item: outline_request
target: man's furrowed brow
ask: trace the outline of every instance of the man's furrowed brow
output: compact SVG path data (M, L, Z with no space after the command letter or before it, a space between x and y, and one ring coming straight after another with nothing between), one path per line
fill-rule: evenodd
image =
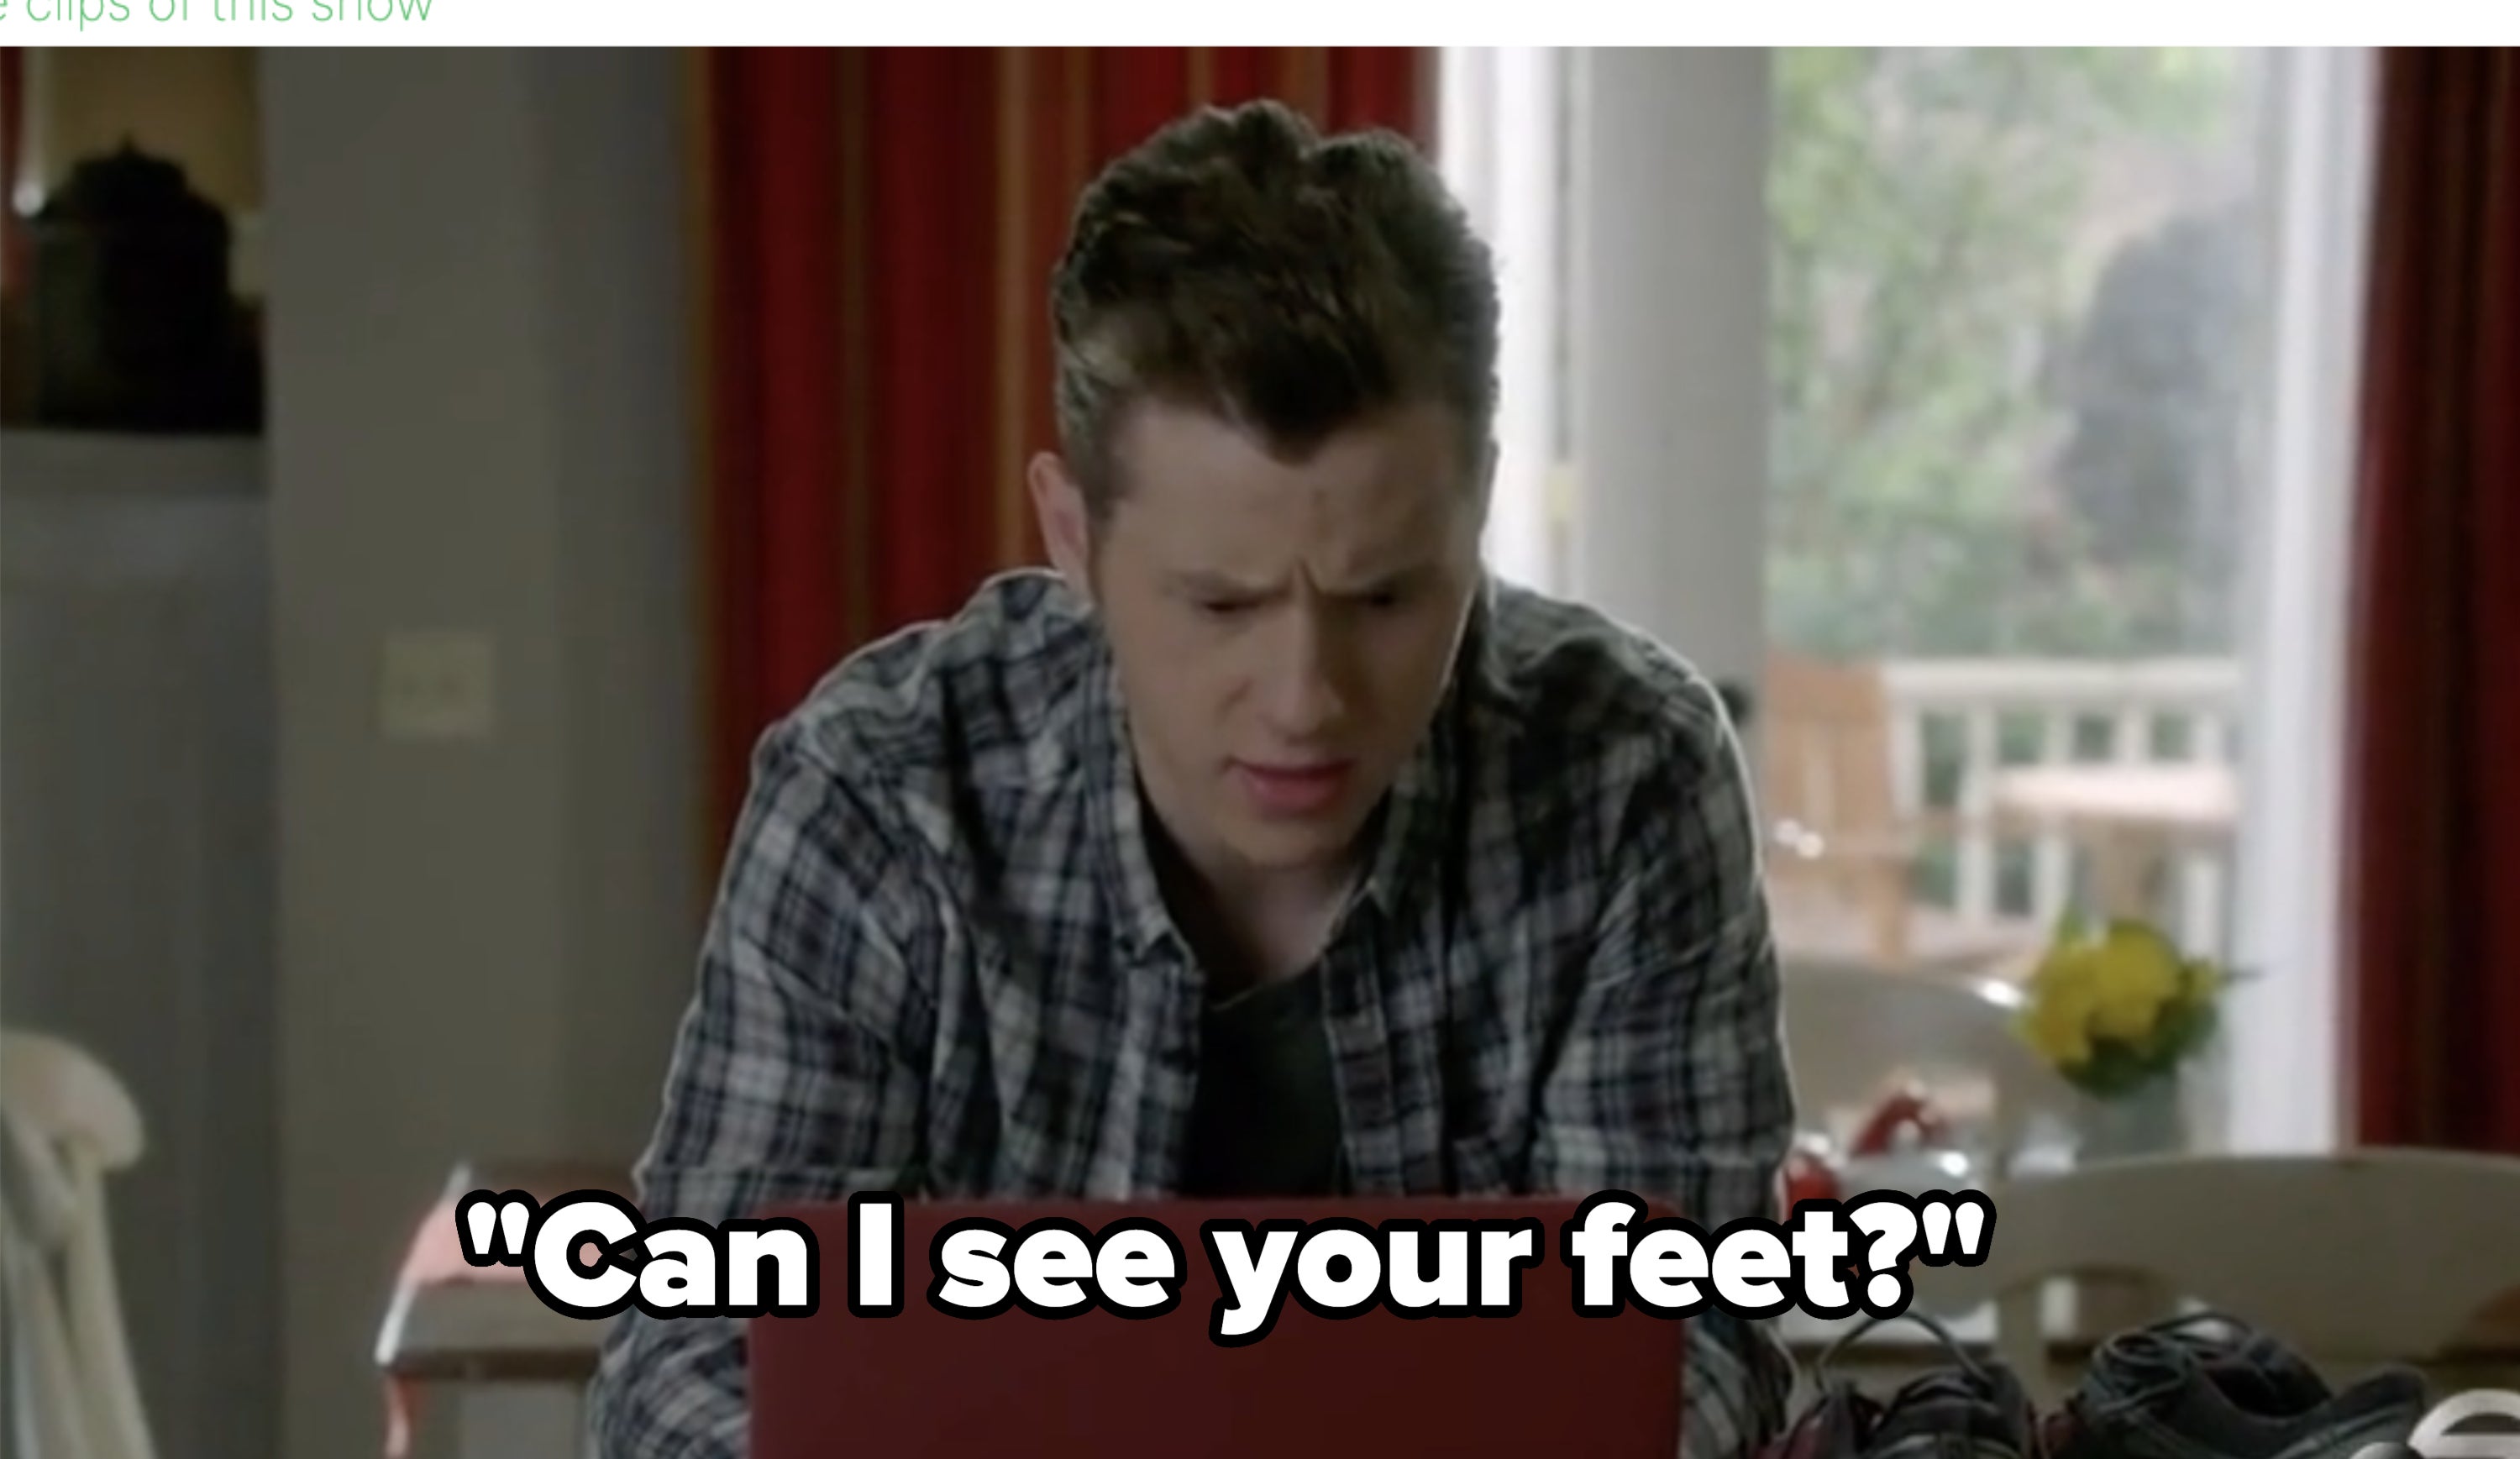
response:
M1272 585L1214 569L1176 569L1166 575L1176 590L1195 596L1223 597L1257 597L1274 591Z

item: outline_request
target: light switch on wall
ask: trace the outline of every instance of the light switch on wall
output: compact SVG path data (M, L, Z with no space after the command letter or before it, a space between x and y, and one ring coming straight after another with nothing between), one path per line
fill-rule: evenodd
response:
M388 635L383 644L380 716L382 733L388 740L423 741L486 740L494 734L496 698L494 643L487 634L462 631L413 631Z

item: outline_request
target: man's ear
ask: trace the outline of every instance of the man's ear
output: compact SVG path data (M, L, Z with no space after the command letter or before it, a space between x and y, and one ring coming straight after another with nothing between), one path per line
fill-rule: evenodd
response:
M1092 600L1091 547L1091 521L1083 490L1058 454L1043 451L1032 458L1027 467L1027 483L1044 543L1053 564L1073 591L1088 601Z

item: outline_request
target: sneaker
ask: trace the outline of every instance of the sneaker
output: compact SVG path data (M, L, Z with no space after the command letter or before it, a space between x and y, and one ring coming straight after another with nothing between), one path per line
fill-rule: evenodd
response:
M1821 1393L1804 1414L1765 1451L1764 1459L2035 1459L2033 1413L2016 1376L2002 1362L1970 1355L1943 1324L1925 1313L1911 1311L1896 1319L1869 1319L1838 1340L1820 1360L1815 1374ZM1829 1375L1830 1363L1846 1346L1885 1320L1912 1321L1934 1333L1954 1361L1911 1380L1882 1400Z
M2301 1356L2279 1341L2225 1314L2200 1312L2115 1334L2094 1352L2083 1383L2042 1429L2046 1459L2349 1459L2367 1442L2404 1442L2428 1408L2424 1380L2409 1368L2389 1368L2335 1392Z

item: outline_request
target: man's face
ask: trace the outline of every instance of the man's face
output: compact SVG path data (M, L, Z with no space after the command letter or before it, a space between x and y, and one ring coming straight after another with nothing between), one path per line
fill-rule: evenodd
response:
M1462 463L1454 415L1437 405L1409 407L1339 432L1302 461L1281 460L1228 421L1206 412L1148 403L1126 416L1112 444L1119 499L1086 550L1091 583L1115 654L1142 776L1166 827L1197 862L1259 872L1326 867L1337 863L1424 733L1444 690L1477 585L1480 495Z

